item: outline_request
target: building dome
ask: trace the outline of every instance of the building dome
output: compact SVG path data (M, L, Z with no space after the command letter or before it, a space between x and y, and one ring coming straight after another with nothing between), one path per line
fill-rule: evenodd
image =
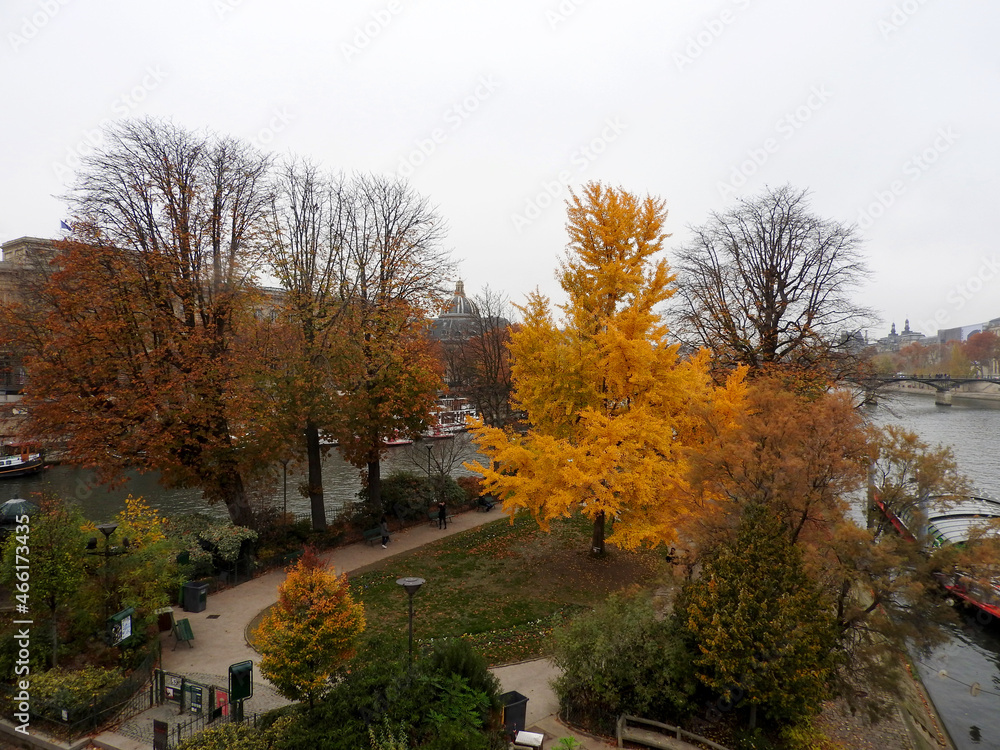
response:
M465 295L463 281L457 281L455 292L448 305L440 317L451 316L458 316L468 318L474 317L475 313L475 308Z

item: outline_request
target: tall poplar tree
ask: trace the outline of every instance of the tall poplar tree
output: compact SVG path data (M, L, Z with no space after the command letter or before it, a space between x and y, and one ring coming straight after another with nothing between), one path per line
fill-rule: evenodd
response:
M590 183L569 201L569 245L557 276L570 301L562 307L563 321L556 322L547 299L535 292L525 305L523 326L513 334L510 344L515 407L526 412L531 429L524 436L483 425L475 430L475 441L490 463L469 465L483 476L485 489L501 498L507 511L528 510L545 529L552 519L580 511L593 522L592 552L604 553L606 520L614 519L614 534L607 539L626 548L673 539L677 523L689 510L681 498L685 487L685 446L697 439L701 411L712 409L724 412L742 399L742 379L738 372L723 389L711 385L706 354L681 359L656 308L672 294L670 270L660 254L664 239L665 204L660 198L639 198L623 190Z

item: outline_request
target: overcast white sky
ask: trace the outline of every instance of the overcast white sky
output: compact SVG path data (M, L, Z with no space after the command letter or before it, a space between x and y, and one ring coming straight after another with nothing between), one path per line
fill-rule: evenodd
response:
M594 179L666 198L674 248L713 211L725 210L736 197L788 182L812 190L815 213L861 226L873 276L859 297L885 319L876 336L906 319L923 332L1000 317L1000 253L996 230L1000 152L1000 4L983 0L845 0L823 3L782 0L724 0L698 3L645 0L342 0L324 3L295 0L4 0L0 9L0 90L4 107L0 153L0 242L23 236L55 237L65 210L58 196L71 181L74 162L97 140L102 121L147 114L252 140L265 150L307 156L334 170L400 173L436 204L451 229L448 238L470 295L488 285L519 303L532 288L558 296L553 273L565 244L563 201L569 187Z

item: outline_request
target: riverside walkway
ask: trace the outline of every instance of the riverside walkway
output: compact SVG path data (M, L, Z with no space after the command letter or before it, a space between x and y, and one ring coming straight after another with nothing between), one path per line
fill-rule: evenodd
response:
M181 643L175 650L173 635L162 633L162 667L165 671L186 675L200 682L228 685L228 666L248 659L254 662L254 696L245 703L246 714L261 712L287 704L258 672L259 656L247 643L246 631L252 620L263 610L277 600L277 589L286 574L279 568L247 582L208 596L206 609L198 614L175 609L175 617L189 619L194 634L193 649ZM557 718L558 702L550 684L557 671L548 659L539 659L493 669L505 691L516 691L527 697L526 728L544 734L546 747L553 747L560 737L573 737L581 743L581 750L596 750L616 745L568 729ZM505 516L499 506L491 512L468 511L457 515L444 531L425 523L395 533L387 549L361 542L334 549L320 556L338 573L350 573L447 536L479 526ZM152 746L152 722L154 718L177 723L190 717L178 716L176 706L164 705L139 714L114 732L106 732L94 738L94 745L107 750L149 750ZM400 607L406 606L401 592Z

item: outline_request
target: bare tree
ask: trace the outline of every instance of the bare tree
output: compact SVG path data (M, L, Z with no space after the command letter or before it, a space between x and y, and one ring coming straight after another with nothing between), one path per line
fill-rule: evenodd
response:
M472 301L475 314L467 332L469 336L460 343L460 359L464 387L484 422L489 426L502 427L508 422L511 413L510 400L512 385L508 346L512 329L513 308L506 296L486 286L480 295L475 296Z
M441 245L445 235L445 225L432 205L403 181L365 174L351 180L352 218L345 242L347 249L346 272L341 292L349 310L340 329L340 341L350 348L338 359L343 368L338 378L340 420L334 427L344 458L363 470L370 503L377 505L381 502L380 457L386 449L385 439L396 434L415 435L425 427L441 378L426 335L426 313L439 308L445 296L444 283L453 270L449 254Z
M793 365L806 368L824 365L841 371L845 336L871 323L874 314L850 300L852 292L868 276L854 227L816 216L809 209L808 191L786 185L745 200L724 213L713 213L708 223L694 230L695 238L677 253L678 292L675 298L676 333L690 345L709 348L722 366L745 364L754 372L774 366Z
M283 405L282 416L292 418L291 432L299 432L305 443L308 476L307 485L313 528L318 530L326 527L320 430L333 420L333 390L329 360L336 348L335 331L349 301L343 285L350 283L347 237L351 234L353 215L352 196L343 178L323 175L314 164L292 159L278 169L269 218L269 263L285 292L281 306L294 337L282 355L282 362L277 369L286 375L273 381Z

